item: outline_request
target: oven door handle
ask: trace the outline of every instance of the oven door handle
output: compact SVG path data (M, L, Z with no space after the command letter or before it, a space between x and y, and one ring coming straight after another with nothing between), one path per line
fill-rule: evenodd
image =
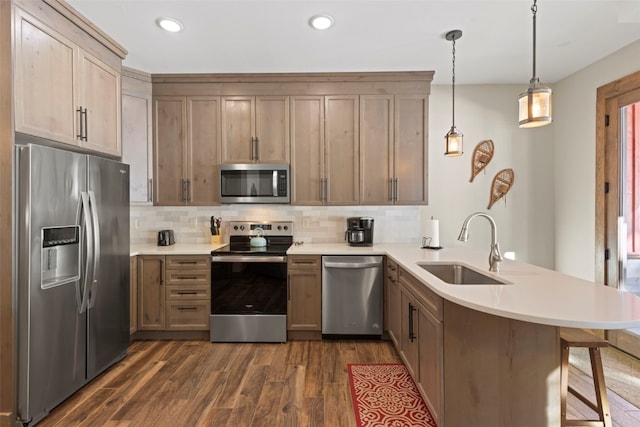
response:
M244 262L251 263L287 263L287 256L253 256L233 255L229 255L219 256L213 255L211 261L218 263Z

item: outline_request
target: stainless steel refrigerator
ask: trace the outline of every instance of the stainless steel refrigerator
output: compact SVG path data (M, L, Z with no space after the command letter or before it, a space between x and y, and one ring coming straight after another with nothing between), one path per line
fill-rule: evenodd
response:
M32 144L20 144L21 139L16 135L16 269L18 369L18 418L24 425L32 425L48 414L50 410L103 371L126 355L129 337L129 165L98 157Z

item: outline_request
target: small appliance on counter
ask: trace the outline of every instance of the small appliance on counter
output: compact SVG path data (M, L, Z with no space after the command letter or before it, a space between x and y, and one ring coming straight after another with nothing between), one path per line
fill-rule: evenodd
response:
M347 240L350 246L372 246L373 242L374 220L372 217L350 217L346 219L347 225L347 229L345 233L345 240Z
M174 234L173 230L162 230L158 232L158 246L167 246L175 244Z

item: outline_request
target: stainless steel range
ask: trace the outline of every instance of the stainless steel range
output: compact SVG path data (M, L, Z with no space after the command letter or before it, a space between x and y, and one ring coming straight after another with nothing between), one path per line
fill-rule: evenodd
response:
M285 342L287 323L286 317L287 303L287 259L286 252L293 242L293 222L259 222L230 222L230 244L212 252L210 338L211 342Z

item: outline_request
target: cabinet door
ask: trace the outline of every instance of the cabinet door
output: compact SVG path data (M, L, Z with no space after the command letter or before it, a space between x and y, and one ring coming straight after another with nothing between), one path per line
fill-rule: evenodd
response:
M389 264L387 264L385 279L385 282L387 286L387 300L386 304L388 304L388 332L391 339L397 348L400 349L401 327L401 322L402 318L401 309L401 301L400 290L397 278L397 267L393 266L394 270L390 270Z
M165 302L164 279L164 256L138 256L138 330L163 330L165 327Z
M325 159L326 163L325 176L327 180L326 205L358 205L359 197L359 130L358 121L359 101L357 95L347 96L325 96Z
M321 270L290 270L288 273L288 289L287 330L304 331L321 331Z
M219 203L219 170L218 172L220 129L219 123L220 117L220 97L188 97L188 127L189 131L188 144L188 178L189 204L211 206Z
M419 339L418 343L419 351L418 386L422 389L424 397L426 395L427 404L438 425L442 425L440 421L440 416L442 413L442 379L443 373L442 369L443 351L443 326L441 321L436 318L433 314L422 305L418 305L418 315L417 321L419 333Z
M138 280L137 273L137 256L131 256L130 259L130 334L136 333L137 329L137 322L138 320L137 315L138 311L137 302L138 293L137 280Z
M402 318L401 323L401 353L404 357L405 363L408 370L414 379L418 379L418 319L417 308L413 296L402 286L400 286L401 306L401 314Z
M152 196L152 124L151 120L152 114L152 108L151 93L146 95L123 91L122 98L122 161L130 165L130 203L148 203L153 201Z
M85 139L79 143L83 147L100 152L117 156L121 156L121 80L120 71L114 69L86 52L79 50L78 85L78 98L76 104L81 108L86 108L86 114L83 128Z
M321 198L323 193L324 161L324 96L293 96L291 100L291 189L292 193L291 204L308 205L321 205L325 201Z
M186 181L184 177L186 150L186 98L177 96L154 98L154 123L155 127L154 138L154 205L184 205L186 201Z
M289 96L257 96L255 106L255 135L258 139L254 156L256 160L262 163L289 163L290 136L289 117Z
M360 159L359 163L360 171L360 204L367 205L386 205L393 204L392 195L393 181L393 128L394 118L393 114L394 102L392 95L361 95L360 100Z
M427 188L428 160L428 144L427 140L428 130L428 95L421 95L413 96L403 95L396 97L395 115L396 119L394 162L394 168L397 185L396 204L407 205L427 204L428 200Z
M77 116L74 97L74 64L77 48L73 43L16 7L15 12L15 121L16 131L71 144L78 144L79 140L76 137L76 124Z
M255 97L222 97L222 109L221 116L222 128L221 157L222 163L249 163L255 161L255 154L254 145L252 139L256 135L255 128Z

